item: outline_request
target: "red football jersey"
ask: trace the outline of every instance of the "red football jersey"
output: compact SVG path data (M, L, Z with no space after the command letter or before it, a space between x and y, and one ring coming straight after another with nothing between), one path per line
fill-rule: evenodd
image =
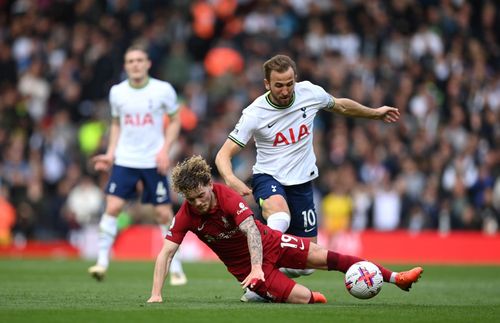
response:
M253 212L243 198L233 190L222 184L214 183L213 188L218 205L207 213L202 215L185 201L184 202L174 218L171 228L166 237L170 241L180 244L188 231L193 232L201 240L215 252L231 273L237 277L243 277L249 273L251 268L250 259L246 235L240 231L239 226L243 220L250 216L253 216ZM263 249L272 249L277 242L279 246L280 233L274 231L258 221L255 221L262 237L262 241Z

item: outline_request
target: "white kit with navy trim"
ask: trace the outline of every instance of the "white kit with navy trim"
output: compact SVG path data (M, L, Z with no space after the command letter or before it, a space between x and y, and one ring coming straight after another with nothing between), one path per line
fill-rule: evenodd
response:
M149 78L148 83L144 86L140 88L135 88L131 86L127 80L113 86L110 91L111 116L115 118L120 118L120 134L115 153L115 164L122 166L136 168L156 168L156 156L164 143L164 114L173 115L178 111L177 95L173 87L167 82L159 80L153 78Z
M277 106L270 101L268 92L259 97L244 110L234 130L229 134L229 138L241 147L244 147L253 135L257 151L256 163L253 167L253 174L261 173L271 175L283 185L295 185L307 182L319 176L316 164L316 159L313 148L313 134L314 118L320 109L332 109L335 103L334 98L322 88L307 81L295 83L294 96L291 103L287 106Z

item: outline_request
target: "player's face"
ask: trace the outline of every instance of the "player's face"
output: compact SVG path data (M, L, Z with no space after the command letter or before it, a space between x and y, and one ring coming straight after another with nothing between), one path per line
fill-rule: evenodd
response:
M200 213L204 214L211 210L215 205L215 196L213 192L213 186L211 182L208 186L202 186L192 191L185 193L186 201Z
M265 79L264 82L267 90L270 91L271 101L276 104L280 106L285 106L289 104L293 96L296 76L291 66L287 71L281 73L276 71L272 71L270 75L270 80Z
M132 50L127 52L125 56L125 60L124 67L128 77L132 82L136 83L140 83L146 79L149 70L151 66L151 63L147 56L147 54L140 50Z

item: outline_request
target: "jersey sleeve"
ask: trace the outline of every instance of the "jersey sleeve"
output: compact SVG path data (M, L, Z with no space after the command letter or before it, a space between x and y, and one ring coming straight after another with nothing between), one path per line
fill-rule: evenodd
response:
M166 83L165 93L164 94L162 98L163 100L163 105L165 108L166 113L169 115L173 115L177 113L179 108L179 105L177 99L177 94L174 88L168 83Z
M120 115L117 93L117 88L116 86L112 86L109 93L109 101L111 109L111 116L115 118L118 118Z
M171 225L166 234L166 239L175 243L181 244L185 236L189 230L189 223L187 214L185 212L185 208L181 207L177 214L173 217Z
M313 96L313 97L318 99L321 103L321 106L323 106L323 109L331 111L335 105L335 99L332 95L327 92L320 86L319 86L307 81L305 81L306 85L312 90Z
M243 112L240 118L233 131L229 134L228 138L234 142L241 147L245 147L246 144L250 139L253 135L254 132L257 127L258 122L258 118L253 116L248 112L247 107Z
M328 94L328 98L327 103L324 109L327 110L332 111L334 106L335 106L335 99L332 95Z

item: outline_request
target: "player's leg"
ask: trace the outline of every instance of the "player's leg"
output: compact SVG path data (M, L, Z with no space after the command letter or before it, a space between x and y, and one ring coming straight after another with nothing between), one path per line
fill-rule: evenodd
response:
M252 184L253 194L255 199L262 211L262 216L270 228L284 233L289 230L291 222L290 210L288 205L287 198L286 188L271 176L266 174L257 174L253 176ZM312 273L312 270L308 269L302 271L294 269L282 268L281 270L289 277L294 278Z
M109 265L110 251L117 235L117 217L125 204L125 200L119 197L112 195L106 195L106 205L105 212L102 216L99 224L98 247L98 256L96 264L88 269L90 275L99 281L103 279Z
M283 186L271 176L266 174L254 174L252 181L252 185L253 195L262 212L262 216L270 228L281 232L285 232L288 230L290 223L290 211L287 203L285 190Z
M291 213L291 222L289 228L286 233L299 237L306 238L311 241L316 242L317 238L317 226L318 222L314 202L313 190L311 181L303 184L290 186L286 186L285 190L289 208ZM305 269L285 268L287 267L281 269L288 277L295 278L295 277L311 275L314 271L314 269Z
M290 223L290 213L287 202L285 198L285 191L283 186L270 175L262 174L256 174L253 176L252 183L253 195L261 210L262 216L268 227L281 232L285 232L288 230ZM269 300L261 296L255 292L247 288L240 300L243 302L268 302Z
M314 243L310 243L308 254L306 267L327 270L336 270L345 273L349 268L353 264L360 261L367 260L362 258L354 256L341 254L324 248ZM400 272L394 272L378 264L376 264L382 272L382 275L385 282L393 283L403 290L409 291L413 283L417 282L423 272L422 267L416 267L408 271Z
M260 206L262 210L262 216L266 221L268 226L273 229L277 230L283 233L287 231L290 225L290 219L291 221L290 212L287 203L285 199L282 195L270 195L266 200L261 200Z
M98 250L98 258L96 264L88 269L90 275L99 281L103 279L109 266L110 252L117 234L117 218L126 203L126 200L132 198L135 194L136 184L139 178L139 172L135 169L113 165L109 181L106 188L106 204L105 211L101 218L99 225Z
M167 177L159 174L156 168L141 170L141 178L144 184L144 189L142 198L142 202L146 204L154 204L157 218L161 231L162 237L165 237L174 217L170 196L170 191ZM179 285L183 285L187 283L187 279L183 270L182 264L179 258L179 252L176 252L169 267L170 279L170 284L175 286Z
M267 301L278 303L309 304L307 303L326 303L327 300L321 293L312 291L302 285L298 284L274 267L270 265L262 267L266 278L265 282L260 281L251 289Z
M254 174L252 181L253 195L262 212L262 216L266 222L267 226L273 229L284 233L289 229L290 223L290 212L286 198L285 187L271 176L266 174ZM301 270L288 268L282 268L281 270L289 277L294 278L303 275L309 275L315 270L311 269L305 269ZM244 295L239 299L244 302L265 302L266 300L254 292L247 288Z
M326 303L328 302L325 296L319 292L310 290L306 287L300 284L296 284L292 290L289 296L286 301L287 303L300 304Z

